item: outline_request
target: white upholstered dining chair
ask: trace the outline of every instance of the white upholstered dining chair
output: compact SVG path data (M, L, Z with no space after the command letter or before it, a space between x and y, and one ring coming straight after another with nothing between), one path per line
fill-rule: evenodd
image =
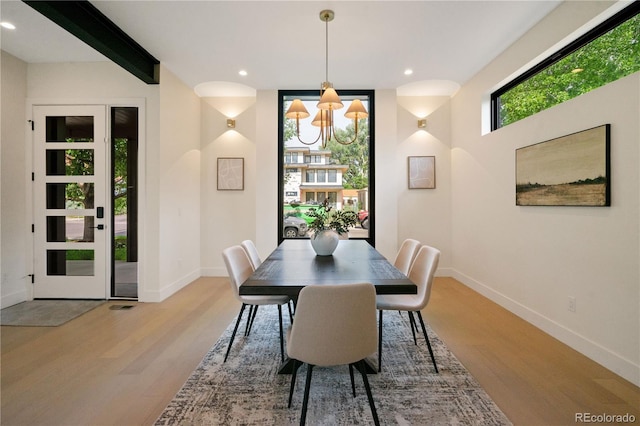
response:
M240 245L236 245L223 250L222 254L229 276L230 283L236 299L242 303L232 335L225 355L224 362L226 362L240 322L244 311L247 306L251 306L247 321L247 327L245 333L246 336L250 328L250 323L256 315L258 306L265 305L277 305L279 316L280 338L280 346L281 358L284 362L284 346L283 331L282 310L281 306L288 303L290 299L288 296L244 296L239 294L239 287L254 271L251 261L245 251Z
M245 240L241 242L241 246L245 251L251 262L254 271L261 265L262 261L259 255L257 248L252 240ZM250 323L248 323L248 328L246 334L250 332L252 323L255 316L255 308L250 307L250 316L252 319ZM293 318L293 301L291 300L287 305L290 319L292 322Z
M260 259L259 253L253 241L251 240L245 240L241 242L241 246L247 254L252 264L254 270L258 268L262 262L261 257Z
M408 275L411 266L422 244L418 240L412 239L405 239L402 244L398 252L394 261L394 266L404 274Z
M417 326L413 317L413 312L417 313L425 339L436 372L437 374L438 370L432 348L426 330L423 318L420 311L425 308L429 302L433 280L439 262L440 252L438 249L425 245L423 245L418 252L409 271L408 277L417 287L417 294L395 295L378 295L376 298L376 304L379 311L379 317L378 326L379 330L378 343L378 370L381 371L382 353L383 315L383 311L388 310L407 311L411 322L412 328Z
M295 319L287 335L287 353L294 363L289 399L290 408L296 381L296 373L301 363L307 363L307 372L300 424L305 424L313 367L318 366L332 366L349 364L349 368L353 394L355 398L355 387L353 373L354 366L359 370L362 376L374 422L377 426L379 422L366 372L364 359L376 351L376 299L375 287L369 283L354 284L310 285L302 289L299 294Z

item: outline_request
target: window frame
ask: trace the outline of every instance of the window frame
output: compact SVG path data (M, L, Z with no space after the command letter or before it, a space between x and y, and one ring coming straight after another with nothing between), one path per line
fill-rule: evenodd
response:
M498 89L491 93L490 105L491 113L491 131L497 130L505 126L499 126L499 114L500 104L499 100L500 96L554 64L613 29L640 13L640 1L635 1L626 7L562 48Z
M375 90L346 90L338 89L339 96L348 97L368 98L369 128L369 178L368 187L369 207L368 211L369 221L368 237L364 238L371 246L375 247L375 172ZM278 216L277 237L278 245L284 241L283 232L283 221L284 217L283 213L284 197L284 136L284 97L292 97L318 96L320 91L316 90L278 90L278 190Z

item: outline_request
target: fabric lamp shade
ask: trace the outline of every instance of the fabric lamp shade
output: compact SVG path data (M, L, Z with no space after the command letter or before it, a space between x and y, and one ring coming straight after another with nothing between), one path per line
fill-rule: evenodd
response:
M332 124L331 115L329 111L327 111L319 110L315 117L314 118L311 124L314 126L319 127L327 127L331 125Z
M300 99L295 99L290 106L285 115L286 118L295 119L297 118L302 119L309 117L310 115L306 108Z
M350 106L345 114L345 117L351 119L362 119L368 117L368 113L362 103L358 98L352 101Z
M334 88L328 87L323 93L320 100L317 105L318 108L322 110L335 110L340 109L344 106L337 93Z

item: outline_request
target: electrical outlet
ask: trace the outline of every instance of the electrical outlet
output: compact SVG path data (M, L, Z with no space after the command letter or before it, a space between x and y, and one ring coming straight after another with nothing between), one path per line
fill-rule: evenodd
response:
M576 312L576 298L571 296L569 297L568 306L568 310L571 312Z

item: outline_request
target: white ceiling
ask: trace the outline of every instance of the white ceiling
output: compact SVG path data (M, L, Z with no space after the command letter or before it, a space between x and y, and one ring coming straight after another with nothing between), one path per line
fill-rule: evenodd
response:
M325 25L318 16L322 9L334 9L336 18L329 23L329 78L337 89L398 89L415 94L451 94L559 4L561 0L509 1L197 1L173 0L147 1L92 1L94 5L190 87L207 82L225 82L215 85L219 90L233 83L256 89L316 89L325 78ZM1 48L28 63L101 61L105 58L19 0L2 0L0 4L1 19L16 24L16 30L2 29ZM403 75L406 68L414 70L412 76ZM244 77L237 74L242 68L249 73Z

